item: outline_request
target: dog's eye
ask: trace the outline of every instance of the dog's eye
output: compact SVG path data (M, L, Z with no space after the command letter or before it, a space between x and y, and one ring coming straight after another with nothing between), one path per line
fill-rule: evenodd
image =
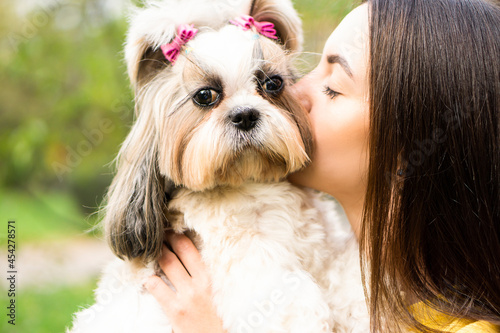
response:
M262 82L262 89L266 92L274 94L280 92L283 87L283 79L279 76L274 76Z
M219 101L220 97L220 93L213 89L209 88L204 88L200 90L194 95L193 100L196 104L202 107L209 107L214 105Z

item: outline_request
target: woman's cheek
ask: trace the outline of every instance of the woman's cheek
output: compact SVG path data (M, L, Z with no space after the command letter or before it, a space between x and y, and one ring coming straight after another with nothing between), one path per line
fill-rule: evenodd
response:
M293 175L289 178L293 183L317 189L334 195L339 192L349 191L354 186L358 186L360 178L367 168L366 157L367 152L368 116L368 105L358 98L348 98L344 96L330 101L327 96L316 95L309 114L314 135L315 149L312 158L312 163L305 169Z
M336 160L342 157L339 153L339 145L338 128L334 125L336 121L333 113L329 112L322 112L322 114L315 118L313 122L313 128L316 138L316 150L313 159L313 164L315 164L318 171L321 171L321 177L328 176L328 170L335 172L338 166Z
M316 149L313 159L314 169L324 181L330 183L330 186L351 186L354 181L359 178L359 174L366 168L366 164L368 125L368 106L356 99L351 99L343 98L336 101L331 101L331 106L325 105L321 113L317 109L311 112L311 119L316 139Z

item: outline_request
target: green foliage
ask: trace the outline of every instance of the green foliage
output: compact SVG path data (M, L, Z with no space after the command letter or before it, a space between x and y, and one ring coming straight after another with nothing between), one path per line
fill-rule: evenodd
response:
M7 188L25 188L58 189L75 195L83 205L91 207L89 212L98 206L105 188L110 182L112 170L109 166L125 136L133 116L132 96L128 83L122 59L122 45L126 28L124 20L96 22L86 20L84 16L78 25L70 29L61 29L55 20L65 8L61 6L41 11L46 23L37 25L33 36L23 32L27 25L36 23L36 19L24 21L17 32L8 31L2 43L9 49L0 56L0 118L0 182ZM103 120L107 125L103 130Z
M74 198L61 192L34 192L28 193L25 191L0 189L0 219L1 223L0 242L0 249L5 250L7 241L6 225L7 221L15 221L16 241L21 247L28 242L34 242L49 241L82 235L91 230L94 225L96 220L95 215L86 219L82 217L81 209Z
M85 306L93 304L93 289L95 289L96 283L95 278L90 281L82 285L72 286L53 286L42 288L36 288L24 289L18 293L16 301L16 325L13 326L7 323L6 316L0 321L0 332L27 332L46 333L65 332L65 329L71 324L73 314ZM1 295L7 295L7 291L0 288ZM1 304L7 304L7 300L2 300Z
M301 58L304 61L300 64L300 68L305 72L312 70L317 65L325 43L331 33L345 16L360 3L360 1L338 0L297 0L293 2L303 21L304 37L304 53Z

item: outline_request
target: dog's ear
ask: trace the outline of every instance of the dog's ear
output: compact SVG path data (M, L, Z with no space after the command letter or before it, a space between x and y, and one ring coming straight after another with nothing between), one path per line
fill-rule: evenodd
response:
M129 77L132 84L136 88L141 87L151 80L159 71L169 66L170 64L165 58L160 48L158 48L148 43L143 39L135 42L136 46L132 47L127 45L127 64Z
M176 28L175 22L165 9L157 5L148 6L144 8L137 8L130 13L130 24L125 45L125 57L129 78L132 84L135 88L139 88L148 82L160 70L170 67L170 63L165 58L161 49L161 45L171 42L175 38Z
M145 263L159 258L164 237L164 232L167 225L165 214L169 194L164 192L169 188L168 181L159 173L156 136L154 126L154 121L149 113L143 112L139 116L130 133L123 145L118 156L118 168L117 173L108 191L103 220L106 238L113 252L122 259L134 259L138 258Z
M128 73L130 81L135 89L142 87L147 83L161 70L166 68L171 65L165 58L159 46L157 46L146 40L146 37L142 36L136 39L133 36L129 36L125 49L125 53Z
M285 47L285 48L294 53L302 51L303 38L302 29L302 24L300 19L290 0L254 0L251 5L250 11L250 15L254 17L257 21L267 21L273 23L275 26L279 40Z

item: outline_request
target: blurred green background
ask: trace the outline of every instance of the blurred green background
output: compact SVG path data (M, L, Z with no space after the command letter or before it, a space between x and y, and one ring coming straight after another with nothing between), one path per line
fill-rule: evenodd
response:
M133 99L127 78L123 58L122 47L127 26L125 13L129 2L116 0L0 0L0 222L0 259L4 282L7 268L7 221L16 220L16 264L18 283L16 294L16 326L8 325L4 309L1 313L0 332L62 332L71 322L72 313L93 302L92 292L98 275L97 270L84 267L75 268L79 260L92 261L106 252L99 232L88 232L96 222L95 213L112 178L113 160L133 121ZM305 41L304 49L314 54L304 53L301 65L304 72L314 67L319 58L315 53L321 53L323 45L332 30L357 2L344 0L296 0L295 4L304 21ZM3 282L0 286L1 309L8 305L7 284Z

